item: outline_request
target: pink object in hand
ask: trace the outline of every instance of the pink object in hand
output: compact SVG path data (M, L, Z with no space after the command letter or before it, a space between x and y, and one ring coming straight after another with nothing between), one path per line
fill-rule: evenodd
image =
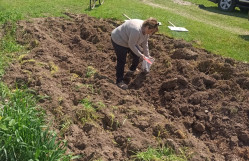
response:
M145 62L146 60L149 64L153 64L152 63L145 55L144 58Z

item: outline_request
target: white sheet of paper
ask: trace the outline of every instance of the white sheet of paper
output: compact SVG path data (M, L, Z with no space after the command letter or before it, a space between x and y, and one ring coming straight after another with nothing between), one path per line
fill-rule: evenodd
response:
M173 31L183 31L187 32L188 30L186 28L182 27L180 27L168 26L169 29Z

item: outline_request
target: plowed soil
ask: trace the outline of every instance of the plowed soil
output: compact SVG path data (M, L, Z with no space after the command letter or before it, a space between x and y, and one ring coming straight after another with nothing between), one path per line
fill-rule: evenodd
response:
M115 75L116 57L110 39L110 34L113 29L122 23L112 20L97 19L84 15L67 14L69 18L40 18L18 22L17 35L17 41L28 48L30 52L21 56L7 70L3 80L12 87L28 86L31 92L40 97L39 104L46 110L49 120L54 122L53 127L64 138L68 141L68 151L84 156L80 160L86 161L99 159L104 160L131 160L133 155L137 152L145 150L149 147L158 147L165 145L174 149L178 153L187 147L186 154L189 155L189 160L198 161L208 160L219 161L244 161L249 160L249 65L229 58L223 58L205 50L196 48L182 40L176 40L159 33L150 37L149 44L151 55L155 60L150 72L146 75L138 71L131 77L124 80L129 84L129 90L122 90L115 85ZM128 63L124 71L128 71Z

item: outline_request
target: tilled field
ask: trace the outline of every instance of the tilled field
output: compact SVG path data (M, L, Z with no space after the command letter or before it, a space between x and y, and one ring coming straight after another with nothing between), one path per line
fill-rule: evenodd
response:
M110 32L122 22L94 18L84 15L66 14L71 18L39 18L28 21L19 21L17 32L17 39L20 44L26 45L30 52L22 56L9 67L3 80L12 87L27 85L33 93L40 97L39 103L47 112L48 118L54 122L54 127L62 137L68 141L68 152L84 155L81 159L87 161L96 159L109 160L130 160L134 153L145 150L149 147L158 147L166 145L174 149L179 153L183 148L188 147L185 153L191 156L190 160L201 161L205 160L222 161L249 160L249 65L228 58L224 58L194 47L189 43L179 40L175 40L161 34L157 34L151 37L149 43L151 54L155 60L150 73L146 75L138 72L130 78L124 79L129 85L129 89L125 91L118 88L115 84L115 73L116 57L110 39ZM88 109L86 105L94 107Z

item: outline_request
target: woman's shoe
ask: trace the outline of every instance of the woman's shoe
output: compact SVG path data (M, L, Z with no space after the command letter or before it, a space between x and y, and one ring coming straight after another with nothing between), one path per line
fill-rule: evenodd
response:
M117 83L117 86L122 89L124 90L128 89L128 85L126 84L122 81L122 82Z

